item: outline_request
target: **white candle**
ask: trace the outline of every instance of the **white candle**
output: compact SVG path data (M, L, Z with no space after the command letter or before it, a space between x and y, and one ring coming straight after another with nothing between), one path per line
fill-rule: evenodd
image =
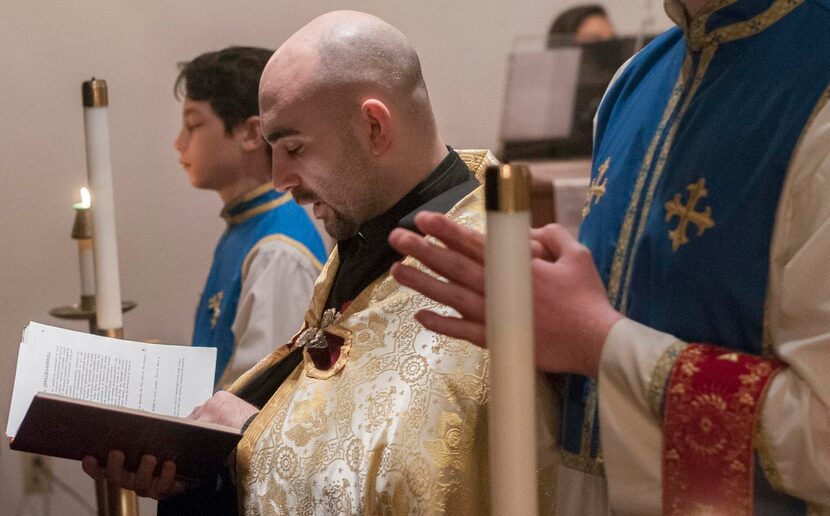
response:
M535 386L536 373L533 358L533 312L531 254L529 238L530 218L530 175L526 168L505 165L488 169L486 178L487 232L485 285L487 340L491 363L489 405L488 409L490 481L492 500L492 515L513 514L529 515L537 513Z
M123 325L115 221L109 135L106 84L104 80L94 80L84 83L84 118L88 175L88 182L91 192L93 205L91 209L95 271L97 327L101 330L121 329Z
M81 296L95 296L94 262L93 255L93 248L92 241L88 239L78 240L78 244L81 284Z
M95 296L95 290L93 247L91 238L79 237L72 236L77 239L79 257L81 288L81 296ZM82 201L73 205L76 212L76 219L82 219L87 216L87 211L90 207L90 195L88 190L84 186L81 190Z

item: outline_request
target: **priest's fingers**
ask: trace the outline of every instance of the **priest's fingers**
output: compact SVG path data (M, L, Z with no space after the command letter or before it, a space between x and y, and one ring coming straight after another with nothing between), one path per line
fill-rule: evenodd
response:
M445 215L433 212L420 212L415 218L416 225L423 234L433 236L442 242L449 248L459 252L479 263L483 263L485 251L485 239L481 233L472 229L450 221Z
M188 488L188 484L176 480L176 465L171 461L165 461L162 466L160 476L153 476L158 460L155 456L143 455L137 470L134 474L124 469L124 454L119 451L110 451L106 467L100 467L94 456L85 456L82 461L82 470L95 479L107 479L112 485L135 491L140 496L159 499L183 492Z
M155 484L155 498L163 498L184 491L183 485L180 485L180 490L173 490L177 483L175 479L176 471L175 463L171 461L165 461L162 465L161 474L157 478Z
M437 279L414 268L400 263L394 263L391 269L392 276L402 285L414 289L427 297L456 310L465 318L476 322L483 323L485 310L484 299L482 294L461 286Z
M484 292L484 270L482 264L471 259L458 252L438 246L427 241L421 236L405 229L397 228L390 235L389 239L390 245L403 255L410 255L438 274L453 282L481 294Z
M195 407L191 413L186 417L189 419L199 419L204 407L204 404Z
M443 335L468 341L480 347L486 347L485 327L483 323L475 322L460 318L443 316L428 310L422 310L415 314L415 319L427 329Z
M155 456L149 455L143 455L135 474L133 489L139 496L151 496L151 489L153 485L154 473L158 461Z
M105 468L99 466L97 460L94 456L85 456L82 460L82 468L85 473L94 479L99 480L105 478L106 474Z
M113 450L109 452L106 468L106 478L113 484L118 487L122 487L128 489L133 489L134 477L134 473L128 471L124 468L125 456L123 452L117 450Z
M579 242L567 231L564 226L557 224L549 224L541 228L536 228L531 230L531 238L542 246L540 250L543 254L537 257L551 261L557 260L564 253L569 250L580 246Z

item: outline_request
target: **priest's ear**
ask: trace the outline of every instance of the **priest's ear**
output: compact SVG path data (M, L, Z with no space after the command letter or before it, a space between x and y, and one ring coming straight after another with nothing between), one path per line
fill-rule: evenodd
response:
M255 115L249 117L243 122L239 124L234 130L234 136L240 143L243 150L250 152L262 149L267 144L262 136L259 116Z
M364 101L361 106L359 123L361 133L366 139L368 145L368 149L374 157L382 156L392 144L392 118L389 110L383 102L377 99L371 98Z

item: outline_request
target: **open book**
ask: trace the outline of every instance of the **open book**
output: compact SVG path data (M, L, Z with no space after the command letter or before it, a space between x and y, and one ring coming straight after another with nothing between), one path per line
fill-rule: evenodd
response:
M152 454L163 460L176 460L178 475L190 478L204 478L218 470L241 437L237 430L183 418L212 395L216 350L211 348L157 345L126 341L62 329L32 322L25 329L20 347L6 435L12 438L11 449L71 459L92 455L104 462L110 449L125 451L127 468L136 467L142 454Z

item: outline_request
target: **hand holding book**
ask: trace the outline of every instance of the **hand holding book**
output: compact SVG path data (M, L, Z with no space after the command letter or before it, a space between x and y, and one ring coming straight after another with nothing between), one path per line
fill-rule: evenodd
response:
M226 391L218 391L206 402L202 405L196 407L188 418L204 422L217 424L237 429L241 429L251 416L260 411L257 407L244 401L236 396Z
M131 470L126 468L124 452L118 450L111 450L105 464L100 465L94 456L84 456L82 463L83 470L90 476L96 479L106 478L112 485L135 491L139 496L163 499L183 492L194 486L194 482L177 478L175 461L164 461L159 469L158 458L152 455L143 455L137 469ZM204 404L195 408L188 418L205 423L211 423L241 430L244 424L259 410L255 407L225 391L219 391Z
M26 329L21 344L6 434L13 450L84 461L85 470L92 476L110 476L126 488L133 485L149 495L162 496L187 486L185 482L212 478L221 469L241 437L240 428L257 409L226 392L221 392L211 398L216 349L157 345L118 340L32 323Z
M123 452L114 450L110 452L105 467L99 466L94 456L85 456L82 461L82 467L85 473L97 480L105 478L110 481L111 485L135 491L139 496L152 498L159 500L182 493L193 486L195 482L183 480L177 480L175 462L167 460L162 464L160 475L154 475L158 465L158 460L155 456L149 455L142 456L138 469L134 472L125 469L125 456Z

